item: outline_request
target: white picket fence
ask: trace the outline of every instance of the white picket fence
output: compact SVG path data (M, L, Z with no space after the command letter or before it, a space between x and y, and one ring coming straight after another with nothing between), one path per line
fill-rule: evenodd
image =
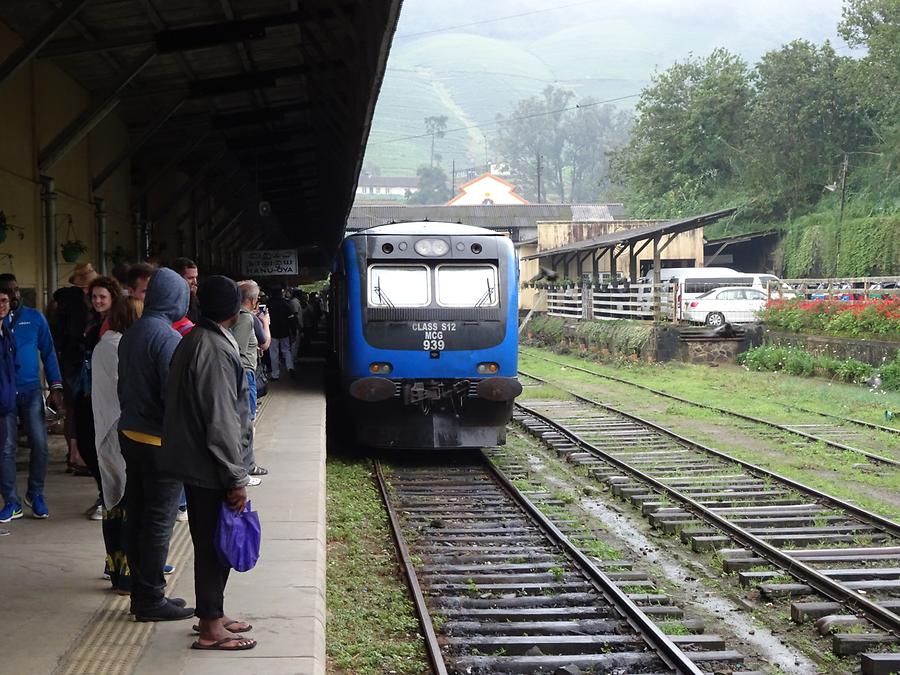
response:
M552 287L547 290L547 315L578 319L614 320L619 319L650 320L655 319L654 306L654 297L658 294L659 316L663 319L672 319L675 299L674 289L668 285L661 285L656 293L652 284L612 285L577 287ZM588 295L584 296L585 289Z

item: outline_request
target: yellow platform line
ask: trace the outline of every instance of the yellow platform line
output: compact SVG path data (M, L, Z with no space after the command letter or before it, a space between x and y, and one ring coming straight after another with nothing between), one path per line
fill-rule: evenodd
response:
M154 624L135 621L129 613L130 598L111 593L93 616L54 671L52 675L130 675L135 669L142 653L151 638ZM167 587L172 588L192 558L192 544L187 523L181 525L176 523L169 549L168 562L177 568L167 581Z

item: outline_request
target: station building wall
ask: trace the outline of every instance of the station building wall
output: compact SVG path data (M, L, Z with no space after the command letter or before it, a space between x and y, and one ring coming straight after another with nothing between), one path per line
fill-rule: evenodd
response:
M47 270L46 235L40 198L42 187L38 167L38 152L90 104L90 95L82 86L50 61L33 59L0 87L0 207L13 227L0 245L0 272L15 272L22 289L33 289L37 305L43 309L47 298ZM127 127L113 111L94 130L46 173L56 181L56 234L58 245L68 238L81 239L88 249L77 262L91 262L98 271L103 267L98 257L99 244L93 198L104 197L107 214L108 251L120 246L132 254L135 249L130 210L130 168L127 162L94 194L91 189L92 178L126 147L129 139ZM21 44L21 38L0 22L0 62ZM59 283L64 286L75 264L65 262L57 246L56 264Z

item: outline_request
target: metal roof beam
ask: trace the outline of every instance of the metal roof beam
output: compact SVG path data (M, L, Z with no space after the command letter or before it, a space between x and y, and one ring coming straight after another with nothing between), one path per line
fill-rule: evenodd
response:
M166 164L154 173L145 183L141 188L135 190L132 202L132 208L135 208L152 188L164 177L170 175L180 164L186 158L209 138L209 134L206 132L196 134L192 142L182 145L178 151L172 156ZM222 148L220 156L224 156L226 150Z
M190 97L197 98L215 96L251 90L275 87L280 79L302 76L310 71L311 65L300 65L277 68L268 70L254 71L233 75L197 80L190 83Z
M74 147L119 104L121 91L157 56L152 49L144 52L132 65L129 71L116 82L111 91L97 101L69 124L51 141L39 153L38 161L40 172L45 173Z
M92 181L92 188L95 192L105 183L122 164L130 158L158 131L162 128L165 124L180 108L185 102L184 98L178 100L152 121L149 127L137 138L128 145L125 150L107 165Z
M88 0L70 0L62 5L57 11L42 24L34 34L27 39L5 59L0 67L0 85L36 56L41 49L62 28L82 10Z
M175 206L201 183L205 177L220 161L225 155L227 151L224 149L214 154L194 173L188 182L175 192L166 204L149 219L154 222L158 222L164 218ZM236 170L225 179L227 180L236 173Z
M220 130L269 122L279 122L285 120L288 114L302 111L310 107L307 101L298 101L290 104L275 106L262 110L252 109L216 115L211 117L212 128Z

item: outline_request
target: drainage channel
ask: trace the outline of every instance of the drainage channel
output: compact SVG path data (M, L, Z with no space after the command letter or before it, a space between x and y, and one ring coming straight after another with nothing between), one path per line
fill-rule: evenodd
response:
M815 416L800 424L785 424L732 410L692 400L622 378L604 374L587 368L565 363L528 351L528 356L572 370L636 388L688 405L713 411L742 420L741 428L748 430L761 427L773 430L776 435L780 432L800 437L811 443L818 442L833 448L857 454L873 464L900 467L900 461L895 459L850 445L844 441L864 441L870 443L876 442L862 430L886 434L899 434L900 430L859 420L837 416L796 406L788 406ZM833 419L834 423L824 423L815 419L819 417Z
M900 654L895 653L900 628L900 525L790 480L691 441L647 421L571 393L573 400L520 403L514 418L571 462L587 466L594 477L610 486L614 493L638 506L654 527L677 535L696 551L716 551L726 572L735 572L743 585L755 587L768 598L795 598L791 613L795 621L817 620L820 633L833 633L833 651L840 656L862 653L863 673L887 673L900 668Z
M651 673L746 673L742 653L726 649L722 637L706 634L666 635L656 622L681 615L664 594L646 592L651 585L644 573L634 571L630 560L597 560L588 556L515 487L482 453L436 464L392 462L388 467L376 461L376 471L400 554L420 617L435 673L531 673L546 674L592 672Z

